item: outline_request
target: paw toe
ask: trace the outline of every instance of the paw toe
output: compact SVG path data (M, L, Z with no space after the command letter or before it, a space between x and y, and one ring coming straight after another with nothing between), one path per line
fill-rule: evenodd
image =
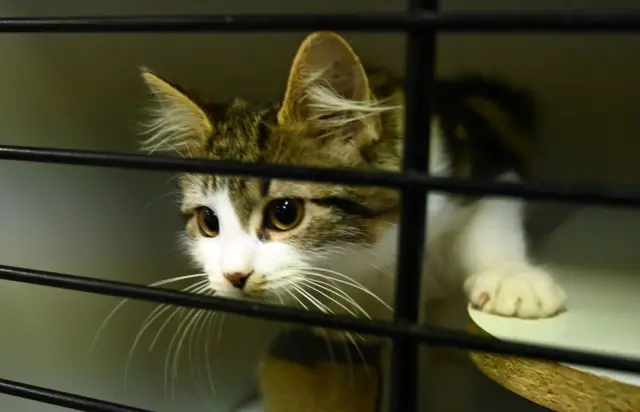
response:
M539 269L527 266L510 265L494 270L479 273L471 277L465 285L471 304L480 310L502 316L513 316L521 318L536 318L552 316L564 307L566 300L566 294L558 284L545 272Z

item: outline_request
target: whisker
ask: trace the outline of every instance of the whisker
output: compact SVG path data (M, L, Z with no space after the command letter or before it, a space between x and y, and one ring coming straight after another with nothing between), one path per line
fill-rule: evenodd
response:
M307 306L288 288L285 289L285 293L286 292L293 297L293 299L297 301L305 310L309 310Z
M161 326L154 337L154 338L151 343L148 350L152 351L157 343L158 340L163 331L172 319L178 314L184 311L185 309L186 308L178 307L173 312L165 321Z
M365 370L369 378L371 378L371 372L368 364L362 351L357 343L353 337L352 333L344 331L343 333L344 333L354 346L354 347L358 353L360 358L361 359L364 366L365 366Z
M155 308L147 317L143 322L141 328L134 339L131 349L129 350L125 364L124 383L126 389L130 365L136 348L145 332L158 318L172 307L171 305L163 304ZM208 281L204 280L185 288L181 291L187 292L200 287Z
M324 339L325 343L327 347L327 351L332 364L337 364L337 361L335 356L335 352L333 348L331 339L329 338L327 333L325 329L320 329L319 331L322 335Z
M384 275L388 277L392 277L391 273L389 273L389 271L384 269L378 265L370 261L367 261L368 264L377 270Z
M297 290L300 294L300 295L304 297L317 308L322 312L324 313L333 314L333 313L329 308L314 297L309 293L299 286L294 284L293 283L293 288Z
M392 306L390 306L374 293L367 288L361 284L357 282L350 279L344 275L343 276L350 280L346 281L341 279L332 278L329 276L317 273L304 271L306 272L299 272L309 276L314 276L326 279L330 279L333 281L347 285L357 289L367 294L375 299L389 310L393 312ZM315 271L319 268L314 268Z
M92 342L92 348L94 347L98 340L101 334L106 327L108 323L120 308L125 304L131 299L124 299L113 309L103 321L97 331ZM149 284L150 287L155 287L177 282L179 281L201 277L207 276L204 274L196 274L192 275L189 275L171 278L165 279Z
M184 308L176 308L172 313L165 321L161 326L157 332L148 350L152 350L156 343L159 337L164 329L176 315L184 311ZM164 394L166 400L167 394L167 377L166 366L165 364L164 381ZM175 336L170 342L169 346L167 350L167 360L168 360L170 352ZM182 320L180 320L179 326L183 325L182 324Z
M164 375L165 373L165 394L167 389L167 385L170 383L171 398L174 399L175 380L177 376L177 363L184 338L189 329L192 324L195 317L201 309L192 308L188 310L187 314L181 320L169 344L167 351L167 356L165 360ZM210 285L206 284L191 292L198 294L208 289ZM178 343L173 352L173 364L172 373L169 375L169 366L171 362L172 353L171 352L176 342Z
M218 325L217 339L217 343L219 343L221 338L222 330L224 321L226 318L224 314L221 314L220 319L220 321Z
M206 339L204 347L205 352L205 356L206 370L208 378L209 385L212 392L215 395L216 392L212 374L211 366L210 351L211 337L211 333L208 333ZM206 326L206 330L210 331L212 332L215 325L215 320L219 319L218 313L214 312L210 312L208 318Z
M202 308L198 310L196 310L190 321L187 325L183 332L181 337L178 342L177 348L176 348L173 360L172 373L172 381L171 385L172 399L174 396L175 380L177 379L178 373L178 365L183 344L189 332L199 317L203 312Z
M314 286L309 283L311 282L306 282L306 279L302 279L301 278L300 283L320 294L334 303L339 306L350 314L355 317L358 317L358 315L350 309L345 306L319 289Z
M206 284L209 280L205 279L187 287L182 289L181 291L186 292L190 292ZM145 320L143 323L143 329L146 328L145 324L150 317L153 316L154 313L162 308L168 308L172 306L173 305L165 304L160 304Z
M203 348L204 346L200 344L207 322L208 317L212 314L208 311L202 311L197 322L194 325L191 331L188 344L188 356L192 375L195 381L198 392L206 399L207 397L205 379L202 374L202 363L200 357L200 351L195 351L195 356L193 347L195 342L196 348Z
M157 202L161 200L163 200L167 197L180 195L182 193L179 191L171 191L166 193L165 193L158 196L151 200L145 207L145 209L149 209L152 206Z
M292 285L296 290L309 301L315 305L321 312L329 314L333 314L334 312L306 291L297 285ZM346 351L347 361L350 366L350 381L352 385L355 377L353 360L351 356L351 352L347 342L343 342ZM330 340L325 336L327 340L329 347L331 347Z
M339 296L346 300L350 304L363 314L369 319L371 319L371 316L350 296L347 293L335 286L324 282L312 279L303 278L302 283L310 284ZM356 313L353 315L357 317Z
M167 354L165 358L164 367L164 382L165 398L167 393L167 392L171 393L172 400L174 393L172 388L168 391L169 387L173 382L169 373L169 366L171 362L172 355L175 355L176 349L175 351L174 346L184 327L187 323L193 313L199 309L188 309L187 313L183 319L181 319L176 330L173 334L172 338L167 349Z
M281 305L285 305L285 303L280 292L281 291L276 290L272 291L275 293L276 297L279 301Z
M186 308L179 307L165 322L160 328L157 332L154 338L149 347L149 351L152 351L156 344L161 334L173 317L179 314L181 317L183 312L187 310ZM208 285L203 285L200 289L190 292L193 293L199 293L208 288Z
M350 376L349 381L350 379L350 384L353 385L355 376L354 365L353 360L351 356L351 350L349 346L348 342L343 340L343 344L346 351L347 359L348 362L350 366Z
M310 294L306 291L297 285L292 285L296 290L310 302L314 304L320 311L324 313L333 314L333 311ZM353 361L351 357L351 353L347 343L343 342L346 350L347 360L350 366L350 378L351 384L353 384L354 374L354 366ZM335 363L335 356L331 344L330 339L325 335L325 340L327 343L329 351L329 355L333 358L333 363Z
M327 283L322 280L309 279L299 275L294 276L290 276L295 279L302 284L311 284L334 294L338 295L354 306L358 310L364 314L367 318L371 319L371 316L350 296L346 292L331 284ZM358 333L350 332L352 336L355 335L363 341L365 341L364 337ZM323 293L320 293L329 299L334 300ZM343 309L348 310L348 308L343 307ZM351 312L350 312L354 316L358 317ZM334 303L339 304L339 303L334 301ZM317 293L321 291L316 290ZM273 292L280 293L275 291Z
M291 272L286 272L274 279L271 279L266 285L266 290L271 291L286 287L289 283L295 282L296 274L297 276L297 271L293 271Z

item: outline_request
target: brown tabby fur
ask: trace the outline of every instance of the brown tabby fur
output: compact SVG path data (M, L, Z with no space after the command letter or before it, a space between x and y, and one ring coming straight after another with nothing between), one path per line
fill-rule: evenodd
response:
M156 150L178 150L180 156L243 162L258 162L309 166L399 171L401 161L398 149L403 137L404 99L402 79L382 69L370 68L364 77L369 83L361 85L360 99L396 107L365 119L379 136L372 140L362 124L349 125L350 130L337 127L324 137L323 119L311 121L308 113L298 113L305 103L296 93L302 70L300 60L316 58L306 56L311 46L322 49L317 54L335 53L339 56L321 56L320 60L341 59L338 64L361 67L358 59L347 43L335 34L321 32L310 35L300 47L293 64L285 102L268 105L254 105L238 99L228 104L207 104L149 71L143 73L152 89L168 94L164 99L186 99L195 104L206 120L177 146L161 141ZM485 179L494 177L510 168L525 174L530 154L528 138L532 129L532 107L527 95L498 81L479 77L467 76L438 82L436 87L434 122L441 127L454 176ZM351 187L335 184L277 181L266 182L260 179L184 174L179 181L184 193L182 211L190 215L196 205L189 200L196 194L224 185L228 187L235 207L245 225L260 217L260 208L271 198L284 196L311 199L307 212L312 218L298 229L282 235L294 237L298 244L313 248L340 240L362 244L371 244L386 225L397 218L398 197L396 192L388 189L369 187ZM364 219L334 207L328 214L325 206L312 201L328 198L345 199L372 212L372 217ZM154 150L154 144L148 143L147 150Z

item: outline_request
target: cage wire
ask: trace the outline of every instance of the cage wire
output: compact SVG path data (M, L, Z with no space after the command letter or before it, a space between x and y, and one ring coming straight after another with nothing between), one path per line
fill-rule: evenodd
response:
M327 30L358 31L397 31L407 33L406 130L402 172L370 172L280 165L250 164L117 153L0 145L0 159L7 160L143 170L206 173L389 187L402 190L395 321L386 322L308 312L296 309L210 297L151 287L31 269L0 265L0 277L4 280L161 303L185 307L221 311L252 317L339 329L393 338L390 385L390 411L417 411L418 346L422 344L572 363L630 372L640 373L640 360L553 347L494 340L461 332L417 324L420 277L413 275L420 270L424 244L426 197L428 191L488 196L509 196L532 200L629 207L640 207L640 191L634 190L562 184L477 182L429 176L427 170L430 109L429 90L434 81L436 34L443 31L510 32L640 32L640 13L589 13L575 12L551 13L439 13L438 0L410 0L409 12L380 14L232 15L131 16L0 18L0 33L206 32L232 32ZM142 409L0 378L0 393L7 394L76 410L103 412L151 412Z

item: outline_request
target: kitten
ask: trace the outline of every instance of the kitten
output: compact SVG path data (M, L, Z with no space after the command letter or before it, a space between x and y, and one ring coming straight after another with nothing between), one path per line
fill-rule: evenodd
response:
M325 312L386 319L392 316L397 248L399 196L396 191L383 188L182 173L179 180L182 193L181 208L187 220L183 241L189 255L208 278L210 288L218 296L276 303ZM191 158L392 171L400 171L404 131L404 97L402 80L383 70L364 67L346 40L332 32L315 32L306 37L295 54L283 100L279 104L259 105L237 99L227 104L209 104L144 68L141 75L157 100L143 149L149 152L164 151ZM423 299L450 298L458 291L466 291L466 299L478 309L498 315L537 318L552 316L565 307L566 294L546 271L529 261L523 226L523 203L517 199L485 198L432 193L428 194L427 249L423 271ZM431 127L429 170L433 175L480 179L513 180L527 177L530 138L534 131L534 112L530 96L503 83L480 77L462 77L437 81L433 93L435 99ZM263 371L262 383L270 383L265 399L273 411L297 410L296 403L315 410L343 410L337 405L309 404L308 396L314 388L298 387L295 373L279 383ZM289 361L271 351L263 365ZM244 407L246 411L263 410L265 405L259 400ZM282 388L290 392L283 404L276 400ZM386 393L379 402L388 402Z
M382 188L184 173L179 180L182 193L181 209L187 218L184 242L195 264L201 268L218 296L272 302L326 312L390 319L392 313L397 246L399 199L397 191ZM401 80L379 69L365 69L347 41L333 32L315 32L306 37L295 54L283 100L277 105L256 105L237 99L227 105L205 103L145 68L141 76L158 100L144 150L176 152L182 157L369 170L400 171L403 141L404 99ZM499 315L532 318L549 317L564 308L566 298L562 289L545 270L532 264L528 258L522 220L523 203L515 199L479 198L433 193L428 195L427 254L423 284L426 297L444 297L461 286L471 304L484 311ZM499 82L482 78L464 77L436 83L430 147L430 173L439 176L512 180L525 177L528 157L527 136L532 133L532 111L528 95Z

